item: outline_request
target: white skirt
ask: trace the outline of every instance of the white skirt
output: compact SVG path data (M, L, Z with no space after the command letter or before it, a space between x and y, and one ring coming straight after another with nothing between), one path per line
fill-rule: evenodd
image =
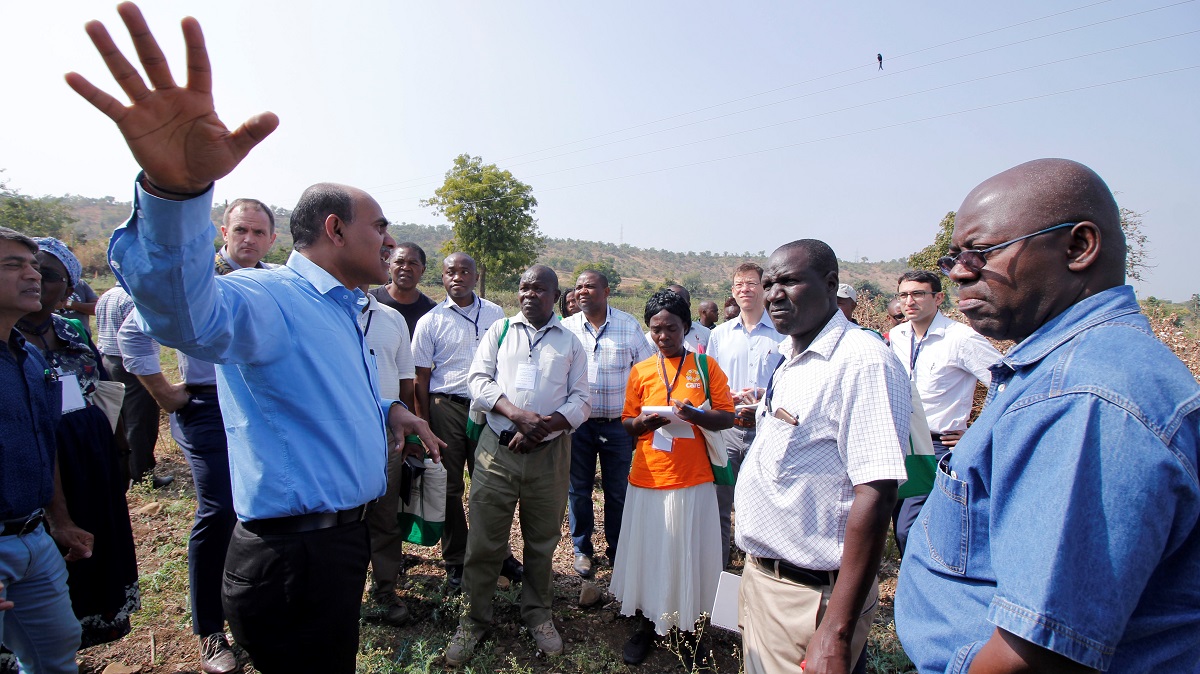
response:
M621 526L618 552L609 588L622 605L621 614L633 616L638 609L654 623L657 634L664 635L674 626L691 632L697 619L712 610L722 566L720 523L715 488L711 482L691 487L671 490L647 489L628 484Z

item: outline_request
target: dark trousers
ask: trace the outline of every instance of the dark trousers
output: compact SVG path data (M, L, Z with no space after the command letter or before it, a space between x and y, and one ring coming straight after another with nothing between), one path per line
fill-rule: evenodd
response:
M235 526L226 559L223 589L223 603L233 637L250 655L256 670L270 674L301 672L354 673L358 646L360 607L370 554L367 527L362 521L299 534L257 535L240 522Z
M906 547L909 532L919 515L921 509L927 499L927 495L905 498L897 502L893 512L893 528L898 549L902 559ZM950 450L935 438L933 445L935 455L938 461Z
M575 552L594 556L594 547L591 539L594 528L594 515L592 495L595 480L597 460L599 460L604 500L604 525L607 548L606 553L610 560L615 560L633 450L632 440L618 419L605 422L589 420L578 427L572 435L569 498L569 526Z
M159 433L160 408L157 403L134 375L126 371L120 358L107 355L103 357L104 365L112 379L125 384L125 394L121 410L121 415L124 425L126 438L130 450L129 469L131 479L136 482L145 478L155 466L154 449Z
M227 442L221 414L215 391L207 392L193 392L189 403L172 416L172 435L182 450L191 470L196 492L197 506L188 546L188 566L193 628L194 633L202 636L224 631L225 617L221 602L223 570L230 538L236 521L233 505Z

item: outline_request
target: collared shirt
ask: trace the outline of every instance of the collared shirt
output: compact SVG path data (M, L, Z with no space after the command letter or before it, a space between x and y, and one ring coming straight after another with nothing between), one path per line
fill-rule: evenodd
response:
M521 313L509 318L508 330L501 345L499 339L504 322L500 320L489 328L477 351L468 375L469 387L474 407L487 411L487 423L496 434L515 428L514 423L493 409L497 401L503 396L517 407L544 416L560 412L572 428L576 428L589 417L590 411L586 353L578 338L563 327L556 314L540 329L535 330ZM531 365L533 374L525 379L533 388L522 387L518 375L528 372ZM547 442L562 433L557 430L546 437Z
M234 260L229 254L226 246L222 246L217 252L215 256L214 263L217 274L222 275L244 268ZM280 265L265 262L261 260L252 268L259 269L271 269L278 268Z
M458 307L449 297L419 319L413 337L413 357L416 367L431 368L429 392L449 395L470 396L467 376L479 344L489 327L504 318L504 310L494 303L476 296L469 308Z
M53 472L56 449L55 431L61 415L61 383L50 375L50 366L38 351L13 328L8 338L8 343L0 347L0 382L0 407L4 410L0 420L0 520L14 519L27 516L48 504L53 493Z
M765 310L756 324L748 330L744 324L741 315L716 327L711 333L708 344L708 355L717 360L728 377L731 391L737 392L752 387L765 388L774 369L781 357L777 347L784 337L775 328Z
M905 650L921 672L964 672L997 627L1094 669L1123 673L1192 672L1200 658L1200 489L1197 478L1200 446L1200 386L1184 365L1154 335L1129 286L1108 289L1071 306L1011 349L993 369L989 398L981 415L943 463L908 544L896 596L896 625Z
M907 447L912 406L911 389L900 363L882 341L848 322L838 310L806 349L797 355L790 337L779 345L785 361L774 374L756 420L757 433L741 467L735 491L735 508L739 514L736 536L738 547L755 556L784 560L801 567L818 570L837 570L841 565L847 521L854 498L854 485L881 480L906 480L904 454ZM773 416L780 407L800 422L794 426Z
M397 311L380 303L367 294L368 305L366 311L359 314L358 323L364 334L365 340L376 362L378 373L381 396L386 399L399 399L400 380L416 378L407 325L403 316Z
M640 324L632 315L609 306L606 320L599 330L593 327L582 311L561 321L563 326L574 334L584 346L588 361L588 376L592 417L610 419L620 417L625 404L625 393L630 371L633 365L656 354L657 350L642 338Z
M968 326L949 319L939 311L935 315L923 338L916 338L911 322L902 323L890 330L891 348L915 383L921 398L930 429L935 432L965 430L971 413L976 381L989 385L991 376L988 369L1003 357L985 338Z
M127 317L134 308L134 302L122 286L118 284L102 294L97 301L96 312L97 331L95 343L99 352L104 355L120 358L122 354L118 342L118 332Z
M367 299L361 291L349 289L300 253L293 252L286 266L272 270L244 270L215 278L210 243L215 233L209 218L212 193L183 202L165 201L136 188L134 216L114 233L109 249L110 265L134 298L145 332L161 343L217 365L217 384L228 441L235 510L243 521L357 507L383 494L388 449L385 435L386 413L392 402L379 397L376 369L356 320Z

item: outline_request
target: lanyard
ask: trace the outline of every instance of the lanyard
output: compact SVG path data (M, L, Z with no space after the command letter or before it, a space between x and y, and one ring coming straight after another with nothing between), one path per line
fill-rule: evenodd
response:
M476 304L477 308L474 319L471 319L467 314L460 311L458 307L451 302L451 306L450 307L453 312L464 320L471 322L474 328L474 334L477 343L479 339L478 328L478 323L481 312L481 301L476 295Z
M910 379L914 381L916 372L915 367L919 353L924 341L928 336L928 327L925 334L920 341L916 341L915 330L910 334Z
M681 356L679 365L673 379L668 384L668 379L665 366L665 360L660 350L658 358L663 383L667 388L667 405L671 404L672 400L672 392L676 385L683 368L688 352L685 347Z
M529 344L529 360L533 361L533 350L549 333L549 331L544 332L536 341L531 338L528 333L528 325L524 323L520 323L521 326ZM535 335L537 334L535 330Z
M605 324L601 328L598 333L594 335L594 342L593 355L595 355L598 351L601 339L610 325L611 314L606 320ZM590 328L590 323L585 318L584 325ZM587 331L590 336L592 334L589 328Z
M366 324L363 330L363 334L364 338L365 338L370 328L373 317L374 311L368 310Z
M773 394L775 383L775 376L783 365L786 359L781 357L768 379L766 390L763 400L765 411L770 412L770 402Z

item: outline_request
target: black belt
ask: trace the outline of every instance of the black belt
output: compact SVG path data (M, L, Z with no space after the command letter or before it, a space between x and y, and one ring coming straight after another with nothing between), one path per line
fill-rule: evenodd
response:
M185 388L189 394L197 396L217 396L217 387L214 383L213 385L186 385Z
M608 424L613 422L617 422L621 421L621 417L612 418L608 418L595 417L587 419L590 422L600 424Z
M351 509L335 512L317 513L246 521L242 523L244 528L258 535L294 534L314 531L361 521L365 519L366 505Z
M4 520L1 536L15 536L25 535L33 532L44 520L44 509L38 509L26 517Z
M763 558L751 556L752 560L764 570L778 578L785 579L800 584L813 587L821 587L830 585L831 572L827 571L801 568L783 560Z
M458 395L441 393L435 393L431 394L437 397L441 397L464 406L470 406L471 400L467 397Z

